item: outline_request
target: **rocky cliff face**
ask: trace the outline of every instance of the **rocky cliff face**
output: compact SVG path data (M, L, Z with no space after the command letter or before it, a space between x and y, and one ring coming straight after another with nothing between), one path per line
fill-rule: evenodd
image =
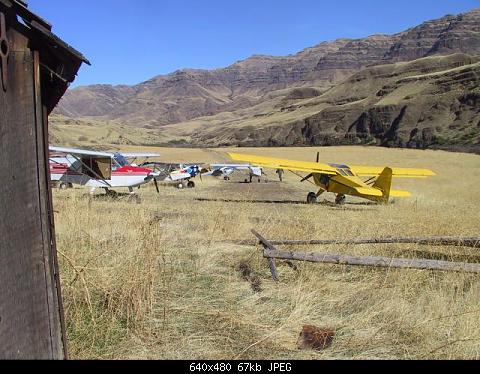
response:
M480 8L470 12L456 16L449 15L437 20L427 22L417 27L411 29L401 34L399 40L393 45L383 59L388 62L407 61L428 56L458 52L470 54L475 54L480 53L480 39L478 34L480 31Z
M423 131L423 126L409 135L404 123L428 123L428 113L417 119L417 107L430 104L414 90L411 95L419 101L388 104L393 92L408 91L415 83L396 82L393 78L397 73L388 69L384 65L455 53L480 54L480 9L456 16L451 15L425 23L396 35L376 35L356 40L341 39L323 43L290 56L280 57L257 55L223 69L207 71L190 69L178 71L165 76L159 76L135 86L115 86L101 85L78 88L67 92L56 113L72 117L92 117L96 119L113 120L148 129L168 128L173 124L182 125L193 120L203 124L203 117L211 117L213 123L228 128L236 118L245 119L249 112L251 117L269 119L278 109L295 119L278 122L287 126L273 135L261 120L250 121L254 127L259 123L254 139L244 139L246 124L230 140L226 134L218 136L218 143L247 143L279 145L328 143L332 141L330 136L319 135L319 132L332 132L330 124L336 123L335 128L353 141L378 141L382 144L420 146L440 138L436 129ZM435 92L428 92L428 97L438 97L453 89L470 93L467 79L477 80L475 67L470 74L463 70L458 78L445 75L443 85L435 80ZM440 71L443 67L421 61L401 67L421 75ZM321 104L328 107L312 115L312 102L298 110L297 101L329 96L332 102ZM469 104L477 98L449 101L449 110L456 105L456 111L472 113ZM201 127L201 133L191 136L192 141L211 141L211 135L208 127ZM373 82L386 83L373 95L361 86ZM448 62L450 70L468 64L455 58ZM346 83L354 95L332 95L341 91ZM440 112L444 103L432 111ZM177 132L190 136L187 130ZM383 74L392 75L388 80ZM441 59L435 63L447 63ZM425 86L420 80L418 86ZM378 69L368 68L378 65ZM326 90L328 95L321 96ZM196 132L200 131L195 123ZM405 69L402 74L409 74Z
M298 112L297 120L287 120L280 126L275 126L274 121L281 121L284 114L279 113L272 122L260 128L213 128L211 133L206 132L195 139L198 144L219 145L266 146L369 144L396 147L426 148L432 146L442 146L446 148L462 145L476 147L480 150L480 58L462 54L456 54L442 57L430 57L406 63L400 63L368 68L353 75L341 84L314 99L298 101L289 107L288 117ZM319 109L313 114L301 119L301 113L307 106Z

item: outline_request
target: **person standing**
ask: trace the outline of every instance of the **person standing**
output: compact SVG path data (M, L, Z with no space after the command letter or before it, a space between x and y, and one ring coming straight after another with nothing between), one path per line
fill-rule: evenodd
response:
M276 172L278 175L280 182L283 182L283 178L284 170L282 169L277 169Z

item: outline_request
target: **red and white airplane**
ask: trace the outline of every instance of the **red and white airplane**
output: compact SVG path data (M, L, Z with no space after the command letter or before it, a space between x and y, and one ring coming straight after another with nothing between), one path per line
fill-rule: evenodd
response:
M159 154L151 153L128 153L128 154L100 152L68 148L51 147L50 148L50 167L51 181L56 183L61 188L67 188L71 187L75 184L91 188L92 195L98 187L104 189L107 195L114 196L117 194L112 188L119 188L123 187L128 188L130 193L134 195L134 189L153 180L159 193L158 185L155 178L158 174L147 168L139 167L129 162L128 159L146 159L155 157L159 157Z

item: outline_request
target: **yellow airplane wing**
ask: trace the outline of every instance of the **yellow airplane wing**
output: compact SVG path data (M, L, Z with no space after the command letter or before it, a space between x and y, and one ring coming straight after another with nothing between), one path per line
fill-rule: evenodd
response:
M337 169L326 164L310 162L282 159L258 156L233 153L229 153L229 155L233 160L247 162L256 166L260 166L275 169L281 169L299 171L310 173L319 173L333 175L338 175Z
M406 168L392 168L392 177L409 178L424 178L430 176L435 176L436 174L432 171L428 169ZM359 176L366 177L371 177L378 176L384 171L384 167L353 166L349 166L350 170L354 173Z

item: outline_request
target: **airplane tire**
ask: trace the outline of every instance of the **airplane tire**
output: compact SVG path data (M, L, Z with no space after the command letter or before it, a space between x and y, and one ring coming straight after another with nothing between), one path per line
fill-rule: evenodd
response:
M119 194L115 191L111 190L107 190L106 193L106 195L112 198L116 198L118 195Z
M183 183L179 183L177 186L178 189L183 189L184 187Z
M58 184L58 188L61 190L68 190L66 189L70 188L69 184L64 182L61 182Z
M310 204L316 204L317 202L317 195L314 193L312 192L308 194L307 199L307 203Z
M187 184L187 188L191 188L189 189L195 188L195 183L193 181L189 181Z
M339 205L344 205L346 201L346 196L340 196L342 197L337 197L335 201L336 204Z

